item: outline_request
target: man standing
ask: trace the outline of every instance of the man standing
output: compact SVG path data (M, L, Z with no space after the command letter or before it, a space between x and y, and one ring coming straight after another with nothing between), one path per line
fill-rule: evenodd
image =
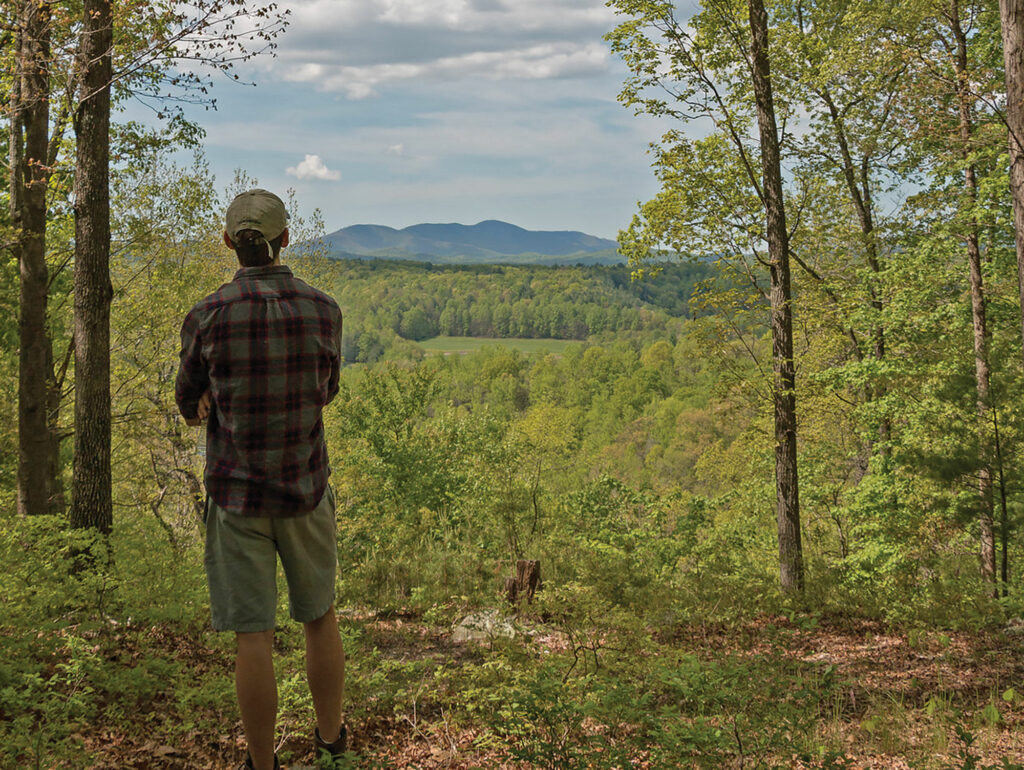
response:
M297 279L280 261L280 250L288 244L287 213L279 196L257 188L236 196L227 210L224 240L241 264L232 281L196 304L184 319L176 393L178 407L189 426L208 418L205 481L207 490L205 559L214 628L237 633L236 690L249 754L242 768L269 770L280 767L273 748L278 694L271 660L276 608L276 564L279 555L287 578L291 618L303 623L306 642L306 671L316 715L315 747L335 758L345 753L347 736L343 721L344 653L333 608L337 567L336 522L321 410L338 393L342 315L334 299Z

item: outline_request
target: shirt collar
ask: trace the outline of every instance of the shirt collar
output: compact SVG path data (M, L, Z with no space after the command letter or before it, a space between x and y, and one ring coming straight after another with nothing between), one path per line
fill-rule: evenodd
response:
M284 276L292 276L292 272L288 266L279 264L280 265L268 265L252 267L242 267L238 269L234 276L235 280L242 278L255 277Z

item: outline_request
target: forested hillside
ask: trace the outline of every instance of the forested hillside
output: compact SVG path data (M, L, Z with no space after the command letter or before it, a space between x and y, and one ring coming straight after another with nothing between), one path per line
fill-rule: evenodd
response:
M346 716L352 742L339 767L510 768L1024 768L1024 348L1021 304L1024 228L1024 101L1024 21L988 2L704 2L691 17L671 3L611 0L617 21L606 40L629 70L619 98L627 108L672 122L651 153L660 191L621 226L626 266L457 265L329 258L321 215L291 195L287 266L337 299L345 318L339 393L322 413L337 509L337 607L348 658ZM225 201L259 182L242 172L227 186L210 177L198 127L173 114L156 130L114 119L108 139L71 147L70 132L104 124L82 79L113 50L87 57L76 43L90 24L118 34L114 101L171 79L165 54L186 36L181 8L103 19L111 5L8 2L18 35L1 37L8 164L0 231L0 605L0 768L236 767L245 754L232 673L235 639L213 632L204 572L205 432L184 424L173 399L183 317L197 301L233 277L237 264L223 242ZM293 769L315 762L302 630L289 616L283 589L277 606L278 756ZM422 344L439 335L488 340L488 349L431 356ZM559 353L521 352L521 340L560 340ZM273 6L248 20L273 25ZM665 253L696 256L664 264Z
M338 260L323 277L347 312L343 347L346 362L375 362L395 348L412 351L398 340L419 341L436 335L511 338L546 338L580 340L618 334L678 330L680 320L693 314L689 300L698 283L713 281L713 270L706 264L667 264L657 280L631 281L629 267L562 267L480 265L454 267L408 262Z

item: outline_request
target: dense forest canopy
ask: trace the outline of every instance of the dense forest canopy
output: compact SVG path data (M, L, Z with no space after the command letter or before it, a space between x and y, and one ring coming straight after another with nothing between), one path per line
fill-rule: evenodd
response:
M545 338L581 340L621 333L664 331L695 312L689 302L697 285L712 279L713 271L707 264L666 264L658 281L632 282L628 267L573 266L564 268L490 265L446 266L408 262L336 260L328 277L333 294L348 311L343 347L346 362L375 362L394 346L395 338L417 341L440 335L509 338Z
M350 613L346 642L355 649L352 719L364 729L366 757L386 756L388 736L420 717L470 735L471 751L543 767L709 766L790 760L828 768L871 752L970 759L975 733L985 732L990 758L1021 757L1021 650L1005 637L1006 678L954 692L917 682L901 707L938 739L903 735L884 705L896 695L852 681L825 657L789 655L822 622L862 623L948 662L951 634L999 628L1023 613L1024 365L1009 105L1004 40L1011 19L995 3L706 0L691 18L661 0L611 0L618 22L606 39L629 70L619 98L627 108L672 121L651 155L660 191L623 225L618 243L630 266L461 265L329 258L320 215L289 199L293 247L283 257L297 275L335 296L345 316L341 391L324 415L338 505L339 603ZM0 601L0 766L84 766L73 757L105 755L98 728L196 741L232 702L224 672L212 671L207 685L183 684L185 647L211 645L202 575L203 435L180 421L172 396L182 317L196 301L231 277L237 265L220 240L225 200L258 182L242 172L225 190L211 178L201 153L201 128L173 115L157 131L112 115L110 163L109 307L110 519L98 526L75 519L75 439L83 424L71 406L84 375L75 297L97 287L73 281L83 242L72 179L82 167L70 141L80 91L73 53L83 22L60 2L41 20L37 4L7 1L11 28L2 40L6 174L0 216L0 473ZM540 560L545 588L519 618L536 626L529 642L489 640L484 652L388 656L370 623L406 618L442 636L467 613L505 608L498 589L518 560ZM179 17L114 17L115 52L155 39L173 46ZM431 355L422 343L439 336L509 341L459 355ZM159 92L171 52L119 87ZM734 656L710 652L708 639L739 628L746 647ZM565 340L559 353L522 351L522 339ZM50 155L45 165L24 155L41 129ZM303 697L290 684L283 701L294 723ZM143 715L166 708L180 724L150 724ZM20 421L28 404L42 427L30 437ZM282 647L293 657L302 640L281 629ZM38 374L20 380L30 346ZM209 763L231 747L195 749ZM38 441L38 462L26 462L26 439ZM41 495L23 493L32 471ZM223 14L245 3L212 3Z

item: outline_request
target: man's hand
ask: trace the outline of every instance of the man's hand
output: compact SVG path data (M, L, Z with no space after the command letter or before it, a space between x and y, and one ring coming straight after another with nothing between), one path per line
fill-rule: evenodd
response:
M188 426L199 426L208 418L212 404L212 397L211 392L208 388L200 397L197 410L198 416L194 418L185 418L185 421Z
M201 396L198 403L198 416L201 421L205 420L208 418L212 404L212 397L211 392L208 388Z

